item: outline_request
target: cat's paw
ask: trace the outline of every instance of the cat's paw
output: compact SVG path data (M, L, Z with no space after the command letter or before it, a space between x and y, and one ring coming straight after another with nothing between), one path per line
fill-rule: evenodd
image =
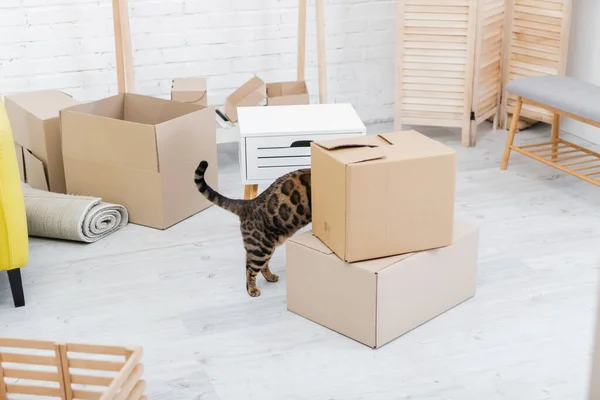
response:
M267 276L265 276L265 278L267 281L272 283L280 281L279 280L279 276L275 274L271 274Z
M248 294L252 297L256 297L260 296L261 293L259 289L257 288L251 288L249 289L248 290Z

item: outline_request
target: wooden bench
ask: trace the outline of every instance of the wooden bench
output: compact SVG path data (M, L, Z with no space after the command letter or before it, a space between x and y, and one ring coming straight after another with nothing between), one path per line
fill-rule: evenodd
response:
M507 91L518 96L501 165L502 171L507 168L510 155L513 150L591 183L600 186L600 154L560 138L560 117L564 116L600 128L600 87L580 81L571 77L559 76L541 76L514 79L507 86ZM521 146L513 145L520 115L523 104L529 104L553 112L554 116L550 141Z

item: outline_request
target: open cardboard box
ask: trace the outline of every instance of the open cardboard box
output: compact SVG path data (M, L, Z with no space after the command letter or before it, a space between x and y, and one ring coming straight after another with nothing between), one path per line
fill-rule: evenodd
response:
M371 347L378 348L459 304L475 295L479 234L477 225L458 221L455 226L453 243L448 247L432 250L354 263L347 263L338 258L329 248L309 232L291 237L286 243L287 299L288 310Z
M266 86L263 80L255 76L227 97L225 107L225 113L229 120L234 123L238 121L237 107L261 106L266 104Z
M172 81L171 100L201 105L206 107L208 105L207 92L207 83L205 78L180 78Z
M213 205L199 193L193 179L195 170L201 160L207 160L210 165L205 178L213 188L217 188L217 160L215 114L213 108L133 94L122 94L61 111L64 163L67 188L69 193L101 197L106 201L123 205L129 210L130 222L160 229L165 229Z
M311 143L312 193L312 224L314 234L318 237L342 259L351 262L448 246L452 240L454 217L456 166L456 155L454 150L415 131L391 133L315 142Z
M37 189L61 193L66 193L66 189L61 144L61 137L59 119L60 110L80 103L64 92L49 90L9 95L5 96L5 106L13 134L21 178L25 182Z
M292 81L290 82L285 82L269 83L266 85L267 97L267 106L292 105L297 105L310 104L310 100L308 90L305 81Z

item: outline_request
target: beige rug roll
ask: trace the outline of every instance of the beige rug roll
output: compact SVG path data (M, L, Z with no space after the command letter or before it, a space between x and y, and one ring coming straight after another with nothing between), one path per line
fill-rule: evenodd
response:
M124 206L101 202L101 198L60 194L34 189L24 184L23 191L25 202L29 236L32 236L68 240L89 243L96 242L128 224L128 212Z

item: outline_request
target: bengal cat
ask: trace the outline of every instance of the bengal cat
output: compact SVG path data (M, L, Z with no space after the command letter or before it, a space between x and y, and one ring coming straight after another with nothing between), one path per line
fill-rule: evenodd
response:
M276 248L300 229L311 223L311 169L303 169L292 172L280 177L255 199L251 200L230 199L213 190L205 181L204 176L208 166L207 161L201 161L195 172L195 182L199 191L210 201L216 205L238 216L240 220L243 242L246 252L246 286L249 296L256 297L260 295L260 291L256 286L256 276L260 271L268 282L277 282L279 277L271 272L269 268L269 262Z

